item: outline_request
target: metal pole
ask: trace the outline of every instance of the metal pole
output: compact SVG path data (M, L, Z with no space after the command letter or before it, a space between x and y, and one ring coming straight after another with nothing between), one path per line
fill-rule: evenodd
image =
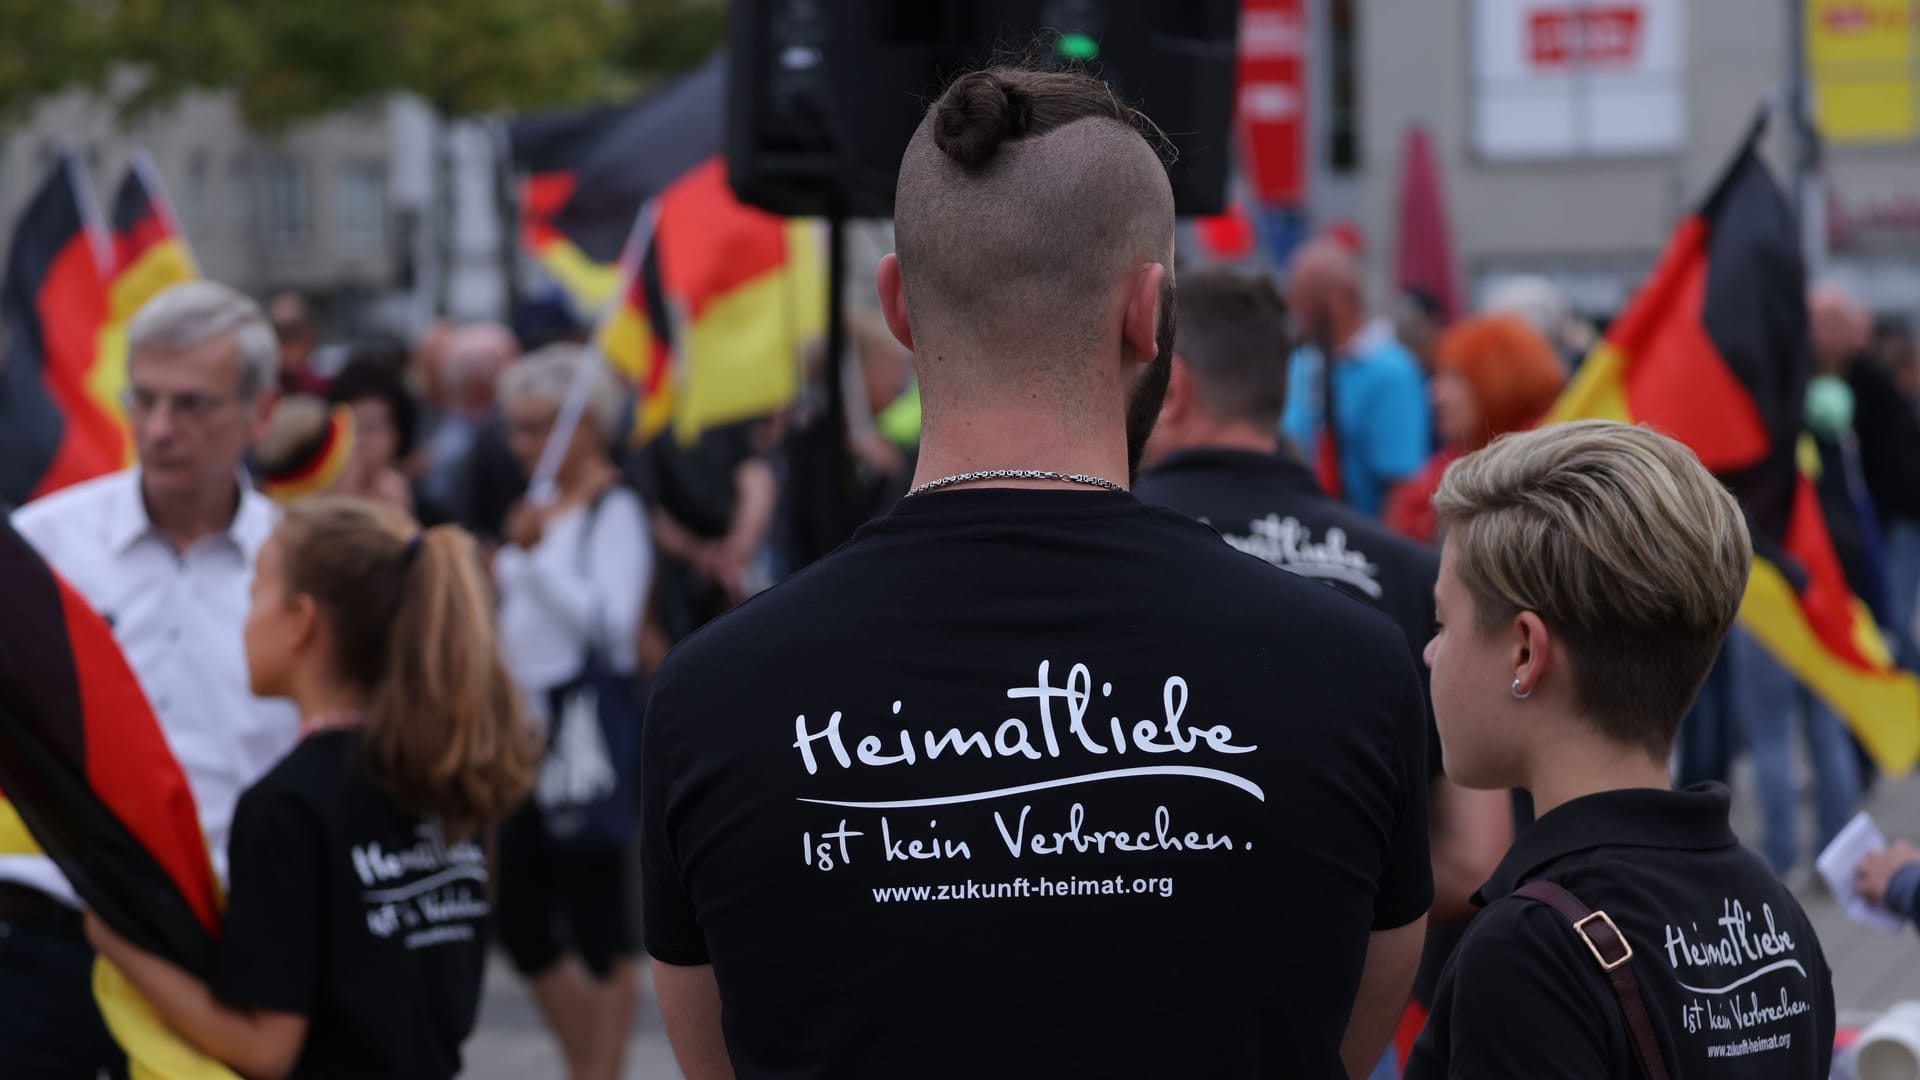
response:
M846 344L845 305L845 279L847 271L847 221L844 213L837 204L828 221L828 305L823 372L826 381L828 430L833 434L825 446L827 475L833 479L831 501L826 515L837 543L850 536L859 523L852 520L850 458L847 445L847 399L843 376L843 352Z
M1789 50L1787 103L1792 141L1792 181L1796 210L1801 228L1802 255L1809 283L1822 274L1827 262L1827 243L1825 189L1822 172L1823 150L1814 107L1813 92L1807 76L1806 0L1787 0Z
M528 501L536 507L551 503L558 495L557 480L558 472L589 399L596 376L605 362L606 335L615 316L631 291L654 238L658 212L658 201L648 200L638 213L619 260L618 285L596 322L596 330L571 381L543 447L528 487Z

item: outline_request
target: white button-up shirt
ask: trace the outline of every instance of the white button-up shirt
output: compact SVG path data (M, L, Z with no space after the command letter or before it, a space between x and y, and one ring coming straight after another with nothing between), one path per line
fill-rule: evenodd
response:
M298 735L298 716L289 702L258 699L251 694L242 638L254 561L277 520L273 504L244 484L237 513L227 529L178 552L147 518L136 467L64 489L21 508L13 516L14 527L93 608L105 618L157 716L163 734L191 787L217 875L225 884L228 832L238 796L291 749ZM30 886L78 906L76 895L50 859L39 856L0 856L0 879Z

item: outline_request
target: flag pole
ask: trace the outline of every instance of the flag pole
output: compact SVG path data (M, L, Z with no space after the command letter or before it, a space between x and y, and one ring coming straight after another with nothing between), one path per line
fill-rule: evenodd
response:
M101 210L89 168L84 157L70 147L62 149L60 160L55 167L65 170L75 201L81 213L83 227L99 278L103 282L108 281L114 268L113 243L106 219Z
M606 302L596 322L595 331L583 354L536 465L528 490L529 502L537 506L550 504L557 495L556 478L562 459L583 414L596 376L604 363L605 338L616 313L633 287L654 238L658 215L657 199L649 199L640 209L620 257L616 289Z

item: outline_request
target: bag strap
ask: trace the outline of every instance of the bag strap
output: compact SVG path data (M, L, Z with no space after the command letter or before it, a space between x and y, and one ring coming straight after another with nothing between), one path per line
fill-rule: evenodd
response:
M1631 965L1633 950L1613 920L1603 911L1595 912L1562 886L1546 880L1535 880L1516 889L1513 894L1546 904L1568 920L1609 980L1625 1018L1630 1043L1643 1073L1650 1080L1668 1080L1669 1072L1637 979Z
M592 580L593 572L591 553L596 528L601 518L600 512L604 503L613 489L611 487L598 494L586 505L582 523L581 533L576 552L576 565L583 577ZM594 626L589 630L587 645L589 654L608 652L607 643L601 640L607 632L602 613L596 603L593 620Z

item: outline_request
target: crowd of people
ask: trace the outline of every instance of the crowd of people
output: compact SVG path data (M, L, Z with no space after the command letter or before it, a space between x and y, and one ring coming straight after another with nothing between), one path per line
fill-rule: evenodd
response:
M1753 552L1739 505L1684 447L1648 430L1594 421L1535 430L1591 336L1544 283L1519 283L1449 326L1419 302L1399 322L1370 314L1360 252L1338 236L1306 244L1281 276L1175 265L1172 192L1139 116L1085 76L999 68L963 76L934 104L901 163L895 253L878 267L879 310L850 318L850 420L835 431L812 390L782 414L634 445L632 396L577 340L525 341L501 325L437 326L415 346L363 344L329 370L321 319L299 296L257 303L212 281L170 287L130 325L127 404L139 464L17 509L13 524L110 624L189 779L230 907L212 976L184 973L90 914L46 858L0 858L0 1060L47 1079L127 1070L87 990L96 953L120 968L190 1042L249 1076L455 1076L492 942L530 986L571 1080L621 1076L646 952L674 1050L687 1077L1019 1075L1825 1076L1835 1034L1831 972L1789 885L1857 809L1872 772L1841 721L1733 624ZM1920 358L1911 335L1827 286L1812 292L1806 459L1850 584L1910 662L1920 583ZM1861 894L1910 914L1920 894L1920 853L1901 843L1861 865ZM1764 861L1732 836L1726 783L1743 748L1765 813ZM1819 834L1802 844L1792 742L1796 716L1810 751ZM565 428L568 396L585 379L587 408Z

